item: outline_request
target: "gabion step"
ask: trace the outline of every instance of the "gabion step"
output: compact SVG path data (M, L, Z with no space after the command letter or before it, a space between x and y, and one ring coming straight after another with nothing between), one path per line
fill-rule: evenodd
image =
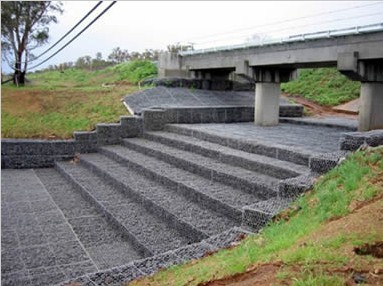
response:
M308 167L292 163L293 162L284 161L269 157L247 152L213 143L196 138L168 132L159 131L155 132L144 132L144 138L186 151L192 152L235 166L243 167L243 168L280 179L284 179L298 176L309 172L311 170Z
M140 252L147 256L160 253L194 242L193 240L171 227L162 218L147 211L141 204L125 195L115 188L112 184L108 183L80 164L72 164L68 162L61 162L56 164L57 169L90 201L103 213L114 226L118 227L122 234L126 236L136 248Z
M85 249L87 254L98 269L106 269L128 263L134 260L146 257L137 250L135 246L115 228L111 225L93 205L84 198L81 195L70 183L55 170L51 169L39 169L35 170L36 174L45 187L55 203L60 209L75 235L71 236L64 232L63 226L54 214L50 215L51 226L52 230L52 240L54 235L54 241L58 244L63 241L68 241L79 240ZM84 273L97 270L90 264L83 263L83 265L77 264L75 276ZM70 262L78 261L81 256L73 250L69 252L73 257ZM68 255L68 250L67 251L62 255Z
M219 249L229 247L236 244L250 233L242 228L235 227L197 243L189 245L163 253L143 259L134 261L128 264L101 271L86 274L76 278L65 281L55 286L71 286L76 285L80 286L99 285L126 285L128 282L146 275L151 275L160 270L176 264L186 263L192 259L199 259Z
M279 185L279 179L239 167L229 165L213 159L209 158L190 152L181 150L159 143L140 138L132 138L121 141L123 145L131 149L167 162L185 170L192 172L211 180L220 182L248 192L256 195L261 198L266 199L275 196Z
M240 224L239 220L233 220L229 216L218 213L199 203L189 199L189 198L176 190L178 189L168 185L163 185L144 176L141 172L136 170L132 165L124 166L109 158L98 154L82 155L81 163L125 193L131 198L135 199L154 214L167 220L169 224L191 238L195 241L199 241L212 235L223 232L229 228Z
M180 169L175 166L170 164L119 145L115 146L106 146L99 149L100 153L104 154L109 157L136 170L152 180L176 189L179 193L197 203L215 211L230 217L240 224L242 214L241 207L261 201L260 197L242 190L202 177L191 172Z
M201 139L201 140L217 144L246 152L278 159L284 161L291 162L298 165L309 166L309 160L311 156L319 154L309 151L295 148L291 148L287 146L274 143L266 143L262 141L247 140L235 138L202 130L197 130L191 126L190 127L185 124L166 124L164 130L164 131L189 137Z

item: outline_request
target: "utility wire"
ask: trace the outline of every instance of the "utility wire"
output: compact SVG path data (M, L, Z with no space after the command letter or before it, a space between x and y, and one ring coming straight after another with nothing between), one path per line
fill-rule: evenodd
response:
M56 46L65 38L75 29L90 15L96 10L98 6L102 4L103 1L99 1L81 20L74 26L64 35L55 43L52 46L29 62L32 62L44 55L51 50Z
M324 23L328 23L337 22L345 20L353 20L359 18L369 17L379 15L381 15L381 12L375 12L377 13L373 13L356 16L351 19L349 17L334 19L326 21L310 23L309 24L305 24L298 26L292 26L270 30L258 30L253 31L253 33L262 32L268 33L284 31L285 30L289 30L298 28L324 24ZM227 37L219 39L196 43L194 44L198 45L202 45L217 42L223 41L229 39L233 40L234 39L243 39L244 36L233 37Z
M348 8L341 9L325 12L323 12L306 16L280 21L263 24L261 25L244 28L232 30L231 31L214 34L209 35L195 38L194 37L192 43L196 40L211 38L218 36L236 33L239 32L267 26L274 26L279 24L283 24L309 18L332 14L361 8L383 4L383 2L375 2L370 4L355 6Z
M107 7L93 20L83 29L74 37L62 47L49 57L38 64L31 67L30 69L33 69L41 65L46 62L52 58L60 52L70 44L76 39L86 30L92 25L116 3L118 1L114 1Z

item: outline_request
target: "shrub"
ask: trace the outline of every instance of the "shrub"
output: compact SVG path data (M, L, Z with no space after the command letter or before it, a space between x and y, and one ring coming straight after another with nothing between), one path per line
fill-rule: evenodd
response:
M150 61L146 60L135 60L126 63L122 63L117 65L113 68L119 75L119 80L127 80L132 83L135 84L144 79L157 75L157 68L155 64Z

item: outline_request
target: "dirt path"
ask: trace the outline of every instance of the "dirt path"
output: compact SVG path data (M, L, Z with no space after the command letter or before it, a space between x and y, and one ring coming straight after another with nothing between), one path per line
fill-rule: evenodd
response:
M331 107L325 107L310 101L302 97L291 95L286 94L282 94L282 96L289 98L287 99L291 99L295 102L304 106L312 116L322 117L323 116L335 116L349 118L353 119L357 119L358 115L357 114L353 114L353 112L347 112L340 110L335 110Z

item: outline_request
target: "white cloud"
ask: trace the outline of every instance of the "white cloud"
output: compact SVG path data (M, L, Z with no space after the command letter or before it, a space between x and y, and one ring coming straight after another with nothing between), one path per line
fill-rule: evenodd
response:
M82 35L62 52L44 65L55 64L66 61L74 61L79 57L85 55L93 56L100 51L105 58L114 47L118 46L129 51L142 51L146 49L166 49L166 45L178 42L188 42L201 43L196 47L202 47L232 43L240 41L244 42L247 38L256 33L267 35L295 34L299 32L332 29L345 26L360 25L381 21L381 16L383 12L383 2L355 1L190 1L118 1L113 7ZM59 24L50 26L52 44L80 20L97 2L93 1L63 1L65 13L59 17ZM112 2L105 1L96 11L91 19ZM356 6L371 5L372 6L349 9ZM321 14L320 16L305 18L309 15ZM381 15L369 16L362 16L375 13ZM343 12L330 13L342 9ZM304 18L296 21L290 21L297 18ZM41 51L45 50L48 46L44 46ZM269 24L279 22L279 24Z

